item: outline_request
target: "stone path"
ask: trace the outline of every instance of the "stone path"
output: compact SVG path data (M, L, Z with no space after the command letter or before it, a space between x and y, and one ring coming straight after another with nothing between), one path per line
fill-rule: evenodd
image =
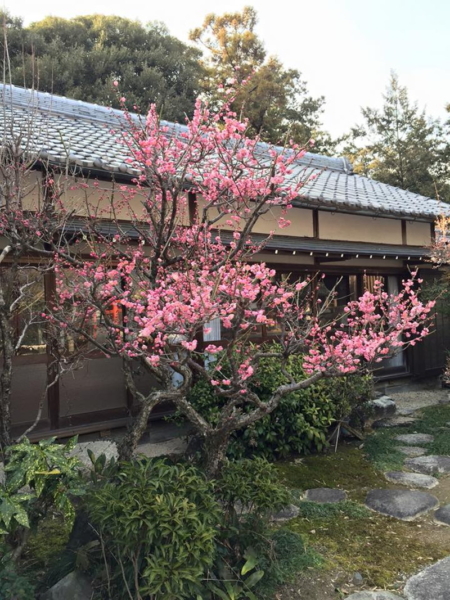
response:
M405 521L410 521L415 519L422 515L427 513L439 505L437 498L428 493L417 491L387 489L376 489L368 492L365 503L368 508L376 512Z
M446 506L442 507L437 511L436 512L434 516L435 521L441 524L450 526L450 504L446 505Z
M407 600L450 600L450 556L428 567L416 575L410 578L407 582L404 590Z
M438 485L439 481L434 477L427 475L416 473L409 473L402 471L393 471L391 472L387 472L384 474L386 479L392 483L396 483L410 487L417 488L415 487L430 489Z
M410 434L405 434L399 435L394 438L395 440L407 445L417 445L430 443L434 440L434 436L428 434L418 433L414 433Z
M321 503L337 503L345 501L347 498L346 492L338 489L326 488L316 488L312 489L306 490L305 499L312 502Z
M417 446L397 446L396 449L397 450L409 457L416 457L424 455L427 451L425 448Z
M439 474L450 473L450 457L448 456L426 455L428 456L422 456L415 458L406 458L404 465L414 471L430 475Z
M396 449L406 455L404 466L412 472L400 471L385 472L384 476L390 482L415 488L420 487L430 489L436 487L440 482L432 475L441 474L450 474L450 456L426 455L427 450L420 445L432 443L435 436L419 433L396 435L395 440L403 444ZM440 505L436 497L428 493L412 490L381 489L368 491L366 502L366 506L375 511L401 520L410 521L435 509ZM428 567L412 577L408 580L404 589L404 593L407 600L450 600L450 556ZM402 600L391 592L376 591L374 592L359 592L349 596L347 600ZM434 519L437 524L450 526L450 504L437 509L434 515Z

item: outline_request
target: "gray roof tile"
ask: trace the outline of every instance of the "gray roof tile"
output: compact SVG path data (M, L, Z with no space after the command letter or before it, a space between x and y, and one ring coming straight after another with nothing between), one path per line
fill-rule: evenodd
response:
M21 134L29 152L59 164L69 161L84 168L93 168L136 176L138 172L126 164L127 150L112 129L119 129L126 122L122 111L8 85L0 85L0 100L3 109L0 118L0 138L11 137L11 128L16 135ZM306 181L301 190L299 203L334 210L409 217L430 220L443 213L450 214L450 205L354 174L347 159L330 157L308 153L296 163L292 179ZM174 135L187 129L182 124L166 123ZM268 146L261 143L258 150L263 156ZM130 115L136 123L142 119L137 115Z

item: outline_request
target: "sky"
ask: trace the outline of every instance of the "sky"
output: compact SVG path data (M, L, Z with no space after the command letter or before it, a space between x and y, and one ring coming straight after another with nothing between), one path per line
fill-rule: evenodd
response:
M278 56L287 67L296 68L302 73L313 96L325 96L326 104L323 119L324 126L335 136L342 134L355 124L361 122L361 106L381 106L383 93L388 83L391 70L398 74L401 84L407 86L411 97L433 117L446 118L445 105L450 102L450 0L314 0L218 0L214 2L203 0L148 0L142 3L128 3L118 0L78 0L74 2L22 0L0 0L11 15L23 17L26 24L50 15L68 18L91 13L115 14L144 22L163 21L171 33L186 42L189 30L201 24L206 14L241 10L247 3L257 10L259 17L257 32L264 41L269 54Z

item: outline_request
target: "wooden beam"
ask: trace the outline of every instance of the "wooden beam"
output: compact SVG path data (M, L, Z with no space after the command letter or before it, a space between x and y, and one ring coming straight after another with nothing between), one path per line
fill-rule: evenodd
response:
M318 239L320 237L319 224L319 212L316 208L312 211L313 221L313 237Z

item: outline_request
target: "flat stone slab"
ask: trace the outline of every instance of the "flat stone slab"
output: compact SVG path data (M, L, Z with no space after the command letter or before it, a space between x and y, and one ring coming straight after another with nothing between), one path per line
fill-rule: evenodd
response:
M400 416L408 416L413 415L416 411L416 409L412 408L400 408L397 412L396 414Z
M77 444L71 454L80 460L86 468L92 468L92 463L88 455L88 450L91 450L97 459L102 454L104 453L108 462L111 458L118 459L118 451L117 444L113 441L101 441L82 442Z
M405 587L404 592L408 600L450 600L450 557L448 557L428 567L408 580Z
M399 446L395 448L402 453L409 457L417 457L426 454L427 450L427 449L424 448L419 446Z
M306 491L305 495L305 499L312 502L323 503L336 503L344 501L348 498L346 492L338 489L328 488L314 488Z
M431 476L418 473L409 473L401 471L393 471L391 472L387 472L384 474L386 479L391 482L415 488L416 487L431 489L435 487L440 482L436 478Z
M292 504L271 515L271 520L277 522L282 522L290 520L297 517L300 513L300 508Z
M361 591L347 596L347 600L402 600L402 598L389 592L385 591Z
M412 416L395 416L391 418L386 418L375 421L372 425L373 428L387 428L404 427L408 427L417 422L417 418Z
M156 443L148 443L140 444L136 450L136 454L142 454L150 458L171 455L179 455L184 453L187 447L187 442L185 438L176 438Z
M434 516L435 521L441 524L450 526L450 504L447 505L437 510Z
M45 594L41 596L41 600L90 600L93 595L93 590L89 581L84 575L75 571L68 574L68 575L58 582L49 590Z
M432 475L437 474L450 473L450 456L444 456L430 455L428 456L422 456L415 458L410 458L406 459L404 464L410 469L417 472Z
M434 440L434 436L428 434L416 433L411 434L404 434L396 436L394 439L404 444L411 445L417 445L430 443Z
M437 498L427 493L418 491L402 490L377 489L369 491L366 498L366 506L370 509L382 514L406 521L411 521L437 507L439 503Z

